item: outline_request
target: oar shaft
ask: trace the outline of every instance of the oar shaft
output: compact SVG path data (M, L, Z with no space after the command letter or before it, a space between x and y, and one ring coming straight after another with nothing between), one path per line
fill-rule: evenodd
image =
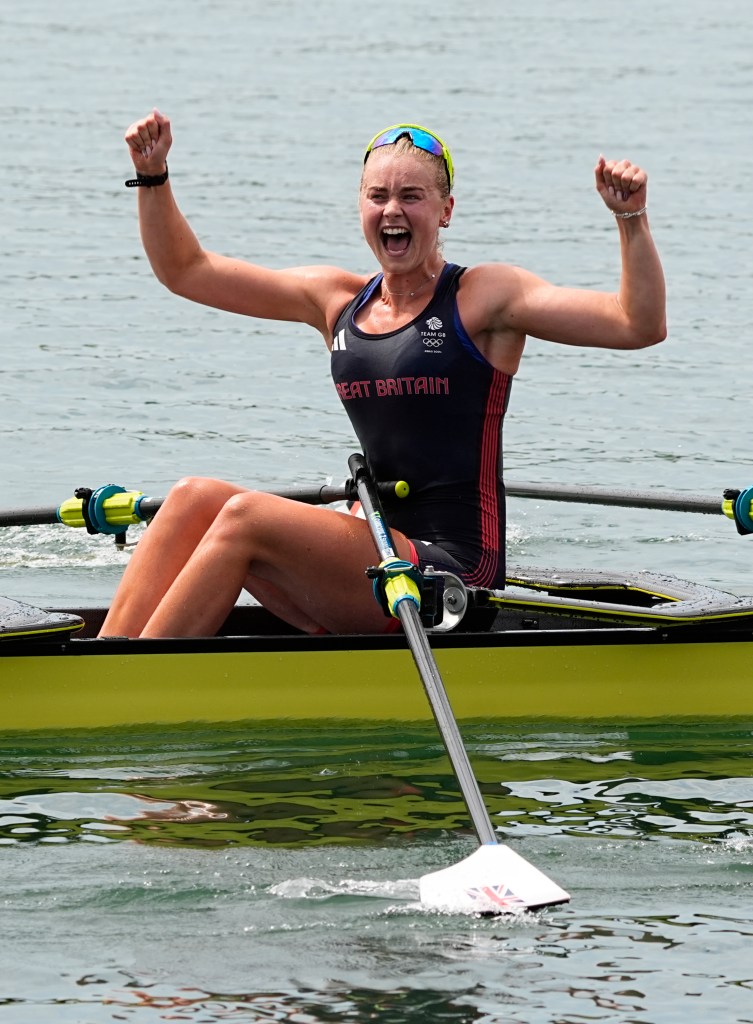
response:
M659 490L645 492L628 489L612 489L590 486L551 484L540 484L518 481L506 483L506 495L514 497L608 505L707 514L723 514L722 497L718 497Z
M316 487L295 487L279 489L265 492L302 503L316 505L322 505L334 503L340 501L352 500L356 498L356 491L352 480L348 480L336 485L327 484ZM142 498L139 508L145 519L154 516L161 506L165 498ZM394 495L396 485L387 483L380 485L383 494Z
M54 524L59 522L56 508L32 507L21 509L0 511L0 527L11 526L24 526Z
M328 484L311 487L292 487L267 492L272 494L300 502L315 505L329 504L340 501L351 500L357 497L355 486L351 479L338 484ZM0 528L13 526L51 525L60 523L59 506L53 507L34 507L5 510L0 510ZM138 504L138 515L143 520L154 517L164 501L164 497L142 497ZM383 496L403 496L407 491L406 485L401 482L379 484L379 493ZM82 521L73 525L84 525ZM105 500L105 514L108 505Z
M660 510L693 513L725 515L722 497L669 491L640 491L629 489L615 489L590 486L534 483L522 481L514 481L506 483L506 492L510 497ZM293 487L267 492L308 504L327 504L356 498L356 491L351 479L341 483L310 487ZM29 507L0 511L0 527L59 524L58 507ZM143 497L139 504L139 513L145 520L154 516L164 501L164 497ZM396 483L378 484L379 493L382 498L396 493Z
M435 720L478 838L481 844L496 844L498 840L486 808L456 722L443 682L427 640L420 617L420 613L411 601L402 601L398 606L397 611L412 655L428 697Z
M496 844L498 840L486 808L466 751L440 674L421 621L418 609L412 601L404 600L397 605L397 613L403 627L409 647L428 698L436 723L477 835L481 844ZM349 465L363 511L370 528L381 561L395 557L396 553L389 528L384 518L365 460L360 454L351 456Z

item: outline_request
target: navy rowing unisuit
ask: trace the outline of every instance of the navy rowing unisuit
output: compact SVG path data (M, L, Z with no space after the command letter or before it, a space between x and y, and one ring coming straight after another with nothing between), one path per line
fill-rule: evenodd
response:
M502 475L502 425L509 398L511 377L491 366L474 345L460 321L455 297L464 268L448 263L442 273L431 301L418 317L397 331L378 335L364 333L354 323L355 314L380 285L382 274L372 279L342 312L336 324L331 359L332 377L375 478L381 481L406 480L410 487L410 497L384 502L389 524L413 541L421 564L457 572L468 585L502 588L505 581L505 499Z

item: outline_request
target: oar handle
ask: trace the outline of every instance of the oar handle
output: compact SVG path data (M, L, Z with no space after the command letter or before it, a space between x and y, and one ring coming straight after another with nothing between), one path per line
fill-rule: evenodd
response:
M396 553L390 531L384 516L379 497L378 490L374 482L364 456L359 453L354 453L349 457L348 464L357 495L366 519L371 529L373 539L379 555L380 560L395 557Z
M457 725L441 676L422 625L418 605L411 599L403 599L397 603L395 612L403 627L408 645L419 673L441 737L479 840L483 844L496 844L498 840L483 800ZM381 561L383 562L396 557L393 539L382 510L378 493L365 459L359 452L350 456L348 464L357 490L359 499Z

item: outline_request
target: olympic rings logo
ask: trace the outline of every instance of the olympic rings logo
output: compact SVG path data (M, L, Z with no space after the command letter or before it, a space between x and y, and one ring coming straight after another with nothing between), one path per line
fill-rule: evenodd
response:
M443 339L423 338L423 344L428 347L437 348L443 345Z

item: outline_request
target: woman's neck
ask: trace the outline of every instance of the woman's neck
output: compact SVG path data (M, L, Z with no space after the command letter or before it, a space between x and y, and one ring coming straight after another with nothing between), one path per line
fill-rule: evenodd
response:
M397 300L396 305L406 304L416 296L423 296L429 287L434 285L445 265L443 258L434 269L426 268L416 282L417 275L404 276L398 275L390 275L389 281L385 273L380 286L382 294L382 302L389 303L393 300Z

